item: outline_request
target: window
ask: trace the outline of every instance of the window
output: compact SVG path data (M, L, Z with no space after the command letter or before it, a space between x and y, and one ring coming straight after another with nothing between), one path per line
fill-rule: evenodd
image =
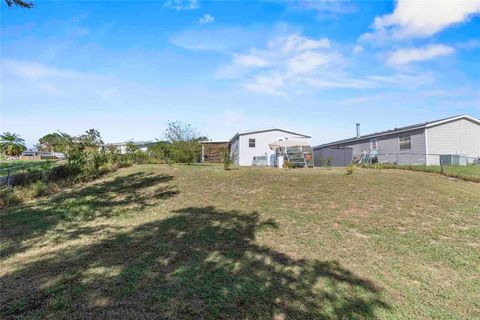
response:
M249 139L249 146L250 148L254 148L255 146L255 139Z
M374 138L370 140L371 146L371 150L378 150L378 138Z
M405 135L407 136L400 136L399 139L399 146L400 150L406 150L411 149L411 136L409 135Z

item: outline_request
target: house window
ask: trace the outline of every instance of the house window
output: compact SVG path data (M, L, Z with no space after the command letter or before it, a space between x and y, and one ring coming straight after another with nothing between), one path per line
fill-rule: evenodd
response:
M400 150L406 150L411 149L411 136L409 135L405 135L407 136L400 136L399 139L399 146Z
M371 146L371 150L378 150L378 138L374 138L370 140Z
M255 146L255 139L249 139L249 146L250 148L254 148Z

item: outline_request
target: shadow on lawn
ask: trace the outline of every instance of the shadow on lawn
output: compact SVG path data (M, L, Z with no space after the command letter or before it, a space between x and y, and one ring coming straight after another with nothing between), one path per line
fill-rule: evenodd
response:
M226 318L231 319L344 319L373 318L376 310L389 307L381 300L380 290L372 283L355 275L335 262L292 259L283 253L255 244L255 233L278 226L272 221L261 221L257 213L242 214L236 211L220 211L212 207L199 208L187 208L176 211L172 217L139 226L131 232L119 234L101 242L53 256L49 256L25 266L17 272L0 278L3 292L0 315L4 318L13 318L22 315L57 318L200 319Z
M108 217L124 213L130 208L134 208L139 211L149 206L155 205L158 201L174 196L178 193L174 187L165 183L172 181L172 176L141 172L123 176L119 176L111 180L90 185L77 191L65 192L47 199L28 205L8 210L0 215L2 230L0 237L3 244L0 257L4 258L28 249L28 245L22 244L22 241L34 239L43 235L54 228L62 228L61 235L70 238L101 231L104 226L94 227L84 227L82 223L102 217Z

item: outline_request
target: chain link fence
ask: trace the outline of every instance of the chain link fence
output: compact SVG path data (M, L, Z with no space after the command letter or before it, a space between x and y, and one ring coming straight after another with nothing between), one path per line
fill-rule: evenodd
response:
M55 181L63 178L67 176L67 171L64 165L59 165L54 161L49 162L39 163L25 163L16 165L12 165L5 168L0 168L0 187L7 186L12 186L25 185L39 180L50 181Z
M416 165L439 166L457 166L480 165L480 157L471 157L463 155L449 154L434 154L412 153L379 153L375 154L364 155L357 160L360 163L372 164L377 163L387 163L399 165Z

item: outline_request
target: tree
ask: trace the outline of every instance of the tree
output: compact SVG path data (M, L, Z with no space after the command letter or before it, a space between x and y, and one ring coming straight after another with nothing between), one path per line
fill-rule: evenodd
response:
M229 170L231 165L234 163L234 160L228 149L229 148L222 148L221 147L220 152L222 156L222 160L224 168L224 170Z
M22 7L20 8L25 8L29 9L33 8L34 5L33 2L26 1L20 0L5 0L6 3L8 7L17 6Z
M8 156L19 156L26 148L24 139L22 139L20 135L15 133L5 132L0 136L0 147L3 152Z
M95 129L90 129L84 132L84 134L79 136L77 139L79 143L83 144L84 148L91 152L96 151L103 145L103 140L101 139L101 135L99 131Z
M163 141L157 139L157 140L153 145L149 146L148 150L151 156L156 159L168 162L171 158L171 145L169 142Z
M39 139L39 149L43 151L56 152L64 152L65 145L66 145L64 137L65 136L60 133L56 132L55 133L51 133L46 135Z
M126 153L130 155L136 153L139 149L137 145L132 140L126 142Z
M199 143L199 136L196 130L191 125L178 121L173 122L168 122L167 128L165 131L166 140L171 144L170 152L171 156L171 160L175 162L191 164L192 163L199 159L201 152L201 147Z

